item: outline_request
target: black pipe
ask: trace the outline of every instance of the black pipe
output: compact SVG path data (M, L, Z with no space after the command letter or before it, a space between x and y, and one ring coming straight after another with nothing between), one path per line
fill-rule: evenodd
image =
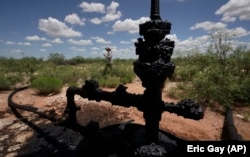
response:
M151 0L151 9L150 16L151 20L161 20L160 13L160 11L159 0Z
M102 100L111 102L112 104L124 107L128 107L132 106L137 108L138 110L143 111L147 110L150 106L144 105L148 102L151 102L152 97L150 96L155 93L145 94L146 90L144 94L131 94L126 91L127 87L120 84L116 89L116 90L111 92L100 89L97 81L93 80L86 80L84 85L80 88L76 87L69 87L67 90L67 106L65 111L68 115L72 122L73 123L76 119L76 113L77 109L76 105L74 101L74 94L79 95L83 98L87 98L90 100L94 100L98 101ZM172 113L176 113L177 115L196 120L201 120L204 116L205 108L205 104L199 104L189 99L184 99L177 103L172 103L164 102L159 98L160 102L157 104L161 104L159 109L162 112L167 111ZM155 105L149 109L151 110L155 108Z
M38 114L41 118L44 118L49 120L53 122L58 121L59 119L59 118L56 114L54 110L50 110L50 111L45 110L31 106L18 104L16 103L12 100L14 95L19 92L28 88L30 87L27 86L25 87L23 87L15 89L9 96L8 99L8 106L12 109L18 109L34 113Z
M13 96L17 93L28 88L29 87L23 87L15 90L9 95L8 100L8 106L9 106L16 117L31 128L39 134L39 136L43 137L45 140L47 142L53 145L58 151L58 153L53 155L63 156L61 157L63 157L71 155L72 156L74 155L74 151L68 149L68 148L65 144L58 142L58 140L54 137L50 135L35 124L30 121L24 117L19 113L17 109L18 109L35 113L41 115L42 115L42 112L38 111L41 109L33 107L24 105L22 105L18 104L13 101ZM30 156L28 155L23 155L26 156ZM36 156L38 155L37 153Z
M242 141L242 138L240 134L238 134L237 128L236 128L234 123L232 110L231 108L227 108L225 114L224 122L222 131L221 140L228 141Z

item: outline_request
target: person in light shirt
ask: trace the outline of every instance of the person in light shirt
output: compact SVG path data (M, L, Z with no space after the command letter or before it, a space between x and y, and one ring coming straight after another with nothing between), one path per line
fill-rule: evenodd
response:
M108 47L105 48L106 52L105 54L104 52L104 55L107 61L106 64L104 71L104 75L105 74L108 72L106 71L112 69L112 63L113 65L112 57L112 53L110 48Z

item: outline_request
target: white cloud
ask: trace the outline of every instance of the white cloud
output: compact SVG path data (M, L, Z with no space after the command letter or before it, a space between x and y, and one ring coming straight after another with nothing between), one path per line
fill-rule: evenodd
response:
M91 19L90 18L90 22L94 24L101 24L102 23L102 19L96 17Z
M40 37L36 35L32 35L34 36L29 36L25 37L25 40L32 41L47 41L47 39L43 37Z
M105 13L105 5L101 3L97 3L91 2L92 3L85 2L83 2L78 6L83 9L81 10L84 12L92 12Z
M38 28L42 31L46 32L47 34L51 36L66 37L79 37L83 35L80 32L76 31L71 28L70 28L64 23L54 18L50 17L47 19L41 19L39 20L39 24Z
M69 49L76 52L84 52L87 51L83 48L70 47Z
M52 44L48 43L45 43L41 45L44 47L52 47Z
M111 41L106 41L105 39L101 38L99 39L97 39L96 42L102 44L111 44Z
M91 47L91 50L96 51L100 51L100 48L98 47Z
M18 45L27 46L31 46L31 43L27 42L18 42Z
M225 4L218 9L215 13L215 14L219 15L223 15L222 21L229 22L233 22L235 21L237 17L241 20L250 20L250 1L248 0L229 0L228 3Z
M227 24L225 24L221 22L217 22L217 23L209 21L203 21L205 22L198 23L191 27L190 29L192 30L199 29L203 29L207 31L219 30L224 29L227 27Z
M103 17L102 18L103 21L106 22L113 21L119 19L120 19L120 18L122 15L123 14L119 11L117 11L118 6L119 8L119 3L112 1L111 3L107 8L107 14Z
M112 31L108 31L107 34L110 35L114 35L116 33Z
M85 23L85 19L80 19L78 15L76 13L72 13L72 14L66 16L64 20L64 21L73 25L77 25L77 24L82 26L85 25L84 21Z
M137 38L134 38L129 40L133 43L137 42Z
M25 37L26 40L31 41L39 41L40 39L40 37L36 35L32 36L29 36Z
M40 49L39 51L42 52L46 52L48 50L44 49Z
M241 27L235 27L237 28L230 29L226 29L225 31L230 37L237 38L243 37L249 35L250 35L250 31L248 31L245 29Z
M193 30L198 29L202 29L208 31L208 33L213 34L220 33L220 34L222 33L228 37L229 38L238 38L250 35L250 31L248 31L242 27L238 27L230 29L227 28L227 24L221 23L222 22L217 22L217 23L209 21L205 21L205 22L198 23L191 27L190 29Z
M104 22L107 22L114 21L121 18L122 14L121 12L116 9L119 7L119 3L117 2L112 1L109 6L106 7L106 9L105 9L105 5L100 3L88 3L84 2L85 6L91 9L88 10L95 10L91 7L98 4L100 5L100 4L104 7L101 9L97 9L100 10L102 11L94 11L97 12L106 13L105 16L101 17L99 17L91 18L90 21L91 22L94 24L100 24ZM93 11L88 11L91 12L95 12Z
M137 20L127 19L126 19L123 21L120 20L116 21L112 28L113 28L113 30L117 32L122 31L128 31L130 33L138 33L139 31L139 24L143 23L150 20L148 17L141 17L141 18Z
M107 41L104 39L100 37L92 37L92 39L94 39L97 43L102 44L111 44L111 41Z
M127 58L125 59L133 58L137 58L135 51L135 48L133 47L128 47L124 48L115 48L113 52L114 52L114 58Z
M179 52L186 53L184 52L188 53L193 50L195 49L199 49L201 53L202 52L205 52L208 47L209 43L210 36L208 35L204 35L196 38L190 37L184 40L180 40L177 36L176 34L166 35L167 38L173 41L175 41L175 44L173 56L176 56L181 55L179 54L174 54ZM186 55L187 54L180 54L182 55Z
M125 41L120 41L120 44L131 44L131 42Z
M189 49L198 48L204 48L204 45L207 45L208 40L209 42L210 36L206 35L203 36L201 36L196 38L190 37L187 39L182 41L178 41L176 44L176 45L185 50L185 48Z
M72 44L79 45L92 45L92 41L90 40L79 40L69 39L68 42Z
M194 38L192 37L188 37L187 39L181 40L178 38L176 34L173 34L165 36L169 39L176 42L175 43L175 44L173 56L184 55L186 55L194 50L198 50L198 52L202 52L200 53L206 52L209 47L211 43L211 36L209 35L205 35ZM237 27L233 29L224 29L225 33L229 33L229 35L235 34L233 35L235 36L228 36L230 40L230 42L234 43L233 46L236 47L243 45L248 47L249 49L250 47L250 46L249 42L240 42L236 40L233 40L233 39L241 37L248 35L250 35L250 31L248 32L244 29L240 27ZM181 54L178 53L183 53ZM232 38L233 37L235 38ZM186 54L183 54L184 53Z
M224 16L221 20L221 21L228 22L232 22L236 21L236 17L226 16Z
M41 37L40 40L43 41L47 41L47 39L43 37Z
M166 34L166 38L171 39L169 40L175 41L175 42L179 40L176 34L168 34L167 36Z
M11 41L7 41L4 43L8 45L12 45L17 44L15 42Z
M232 45L235 49L236 48L240 45L240 46L244 46L247 48L245 49L250 49L250 43L249 42L239 41L234 41Z
M16 50L11 50L11 53L23 53L25 51L18 49L14 49Z
M205 22L196 24L195 25L191 27L191 31L192 30L196 29L201 28L208 31L208 33L212 34L221 33L225 34L228 38L238 38L243 37L249 35L250 35L250 31L248 31L245 29L241 27L238 27L230 29L226 28L226 25L224 24L219 23L221 22L217 23L208 22Z
M54 43L59 44L65 43L59 38L56 38L50 42Z

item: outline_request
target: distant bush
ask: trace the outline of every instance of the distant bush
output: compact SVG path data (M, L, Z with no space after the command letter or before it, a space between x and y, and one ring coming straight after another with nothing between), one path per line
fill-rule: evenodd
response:
M49 77L40 77L32 81L31 86L33 88L37 89L38 93L38 94L45 95L52 93L59 93L61 90L63 86L63 81L57 78Z
M48 66L42 69L41 68L39 74L35 77L39 78L37 77L50 77L57 78L63 81L63 84L73 84L77 83L79 79L81 79L82 76L81 76L83 72L74 67L70 65L62 65L56 66L52 65L48 65Z
M65 56L61 53L50 53L48 57L48 61L54 63L56 65L64 65L66 63L65 60Z
M239 86L237 83L234 87L233 85L234 88L232 89L234 98L235 101L244 102L242 103L247 102L250 106L250 94L249 96L250 90L250 78L248 78L239 83Z
M234 52L226 57L218 57L217 54L212 54L211 52L203 54L196 54L192 56L183 57L175 58L174 60L177 66L172 81L180 81L176 87L171 94L171 96L176 97L188 97L200 101L206 99L211 103L217 103L226 107L232 107L237 104L240 104L248 106L250 105L250 66L249 61L246 61L245 58L250 58L250 50L238 50Z
M5 75L4 75L6 79L7 79L11 86L15 86L19 83L25 82L24 81L24 75L22 73L18 72L14 73L9 73Z
M4 76L0 75L0 83L1 81L0 86L0 91L7 90L9 90L11 86L11 82Z
M108 72L104 73L104 65L99 65L99 68L97 65L93 66L95 68L90 70L90 78L95 80L98 81L101 87L109 87L111 88L116 87L120 84L124 84L132 82L135 78L135 75L133 71L132 64L127 64L130 62L124 62L122 65L122 61L119 60L119 62L115 64L113 64L112 69L111 68Z
M98 82L101 87L105 87L114 88L118 86L120 83L121 85L120 79L119 77L111 76L105 76L107 77L103 77L98 80Z

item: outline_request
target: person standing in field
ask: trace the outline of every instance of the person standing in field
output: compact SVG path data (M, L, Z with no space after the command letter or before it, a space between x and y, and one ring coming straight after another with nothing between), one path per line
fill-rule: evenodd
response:
M104 52L104 55L106 59L106 65L104 70L104 74L106 74L108 70L112 69L112 63L113 65L112 57L112 53L110 48L108 47L105 48L106 52L105 54Z

